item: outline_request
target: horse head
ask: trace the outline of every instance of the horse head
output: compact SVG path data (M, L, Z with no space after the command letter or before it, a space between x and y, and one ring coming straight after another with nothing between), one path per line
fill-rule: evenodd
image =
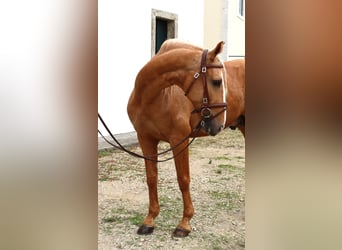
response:
M201 57L199 70L195 73L192 81L187 88L185 93L193 104L195 108L192 113L193 115L197 115L199 119L198 126L205 130L209 134L214 136L215 135L224 129L226 121L226 110L227 106L226 102L227 86L225 82L226 74L223 62L219 59L218 54L222 53L224 42L220 41L211 51L203 50Z

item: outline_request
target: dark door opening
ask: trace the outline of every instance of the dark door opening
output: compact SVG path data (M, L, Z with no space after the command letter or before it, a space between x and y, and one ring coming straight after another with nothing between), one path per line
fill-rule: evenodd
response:
M162 44L166 39L167 41L168 35L168 21L163 19L156 18L156 37L155 42L156 40L155 51L156 54L159 50Z
M161 46L165 40L178 37L177 36L178 30L178 16L175 14L159 10L152 9L151 22L151 57L152 57L159 51Z

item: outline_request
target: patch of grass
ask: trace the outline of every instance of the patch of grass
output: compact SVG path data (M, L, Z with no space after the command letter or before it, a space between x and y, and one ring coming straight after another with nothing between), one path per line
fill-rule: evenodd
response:
M106 149L98 151L98 158L102 158L103 157L112 155L114 151L114 149Z
M209 179L208 183L213 184L221 183L220 182L220 180L216 179L209 178ZM222 171L221 172L222 174Z
M159 202L161 210L159 215L157 218L156 222L159 228L163 230L170 230L175 226L178 221L178 220L182 214L182 210L183 208L181 198L177 197L173 198L163 195L162 194L159 198Z
M230 177L222 177L221 176L220 181L230 181L233 179ZM234 177L233 176L233 178L234 178Z
M124 220L125 219L119 216L108 216L110 217L106 217L102 219L102 222L107 223L122 223Z
M118 176L117 171L120 169L115 165L113 165L113 162L109 161L105 162L103 162L99 164L98 175L98 181L107 181L118 180L119 178L119 174Z
M107 181L120 180L121 178L136 179L144 179L145 177L144 163L142 161L138 161L137 159L125 154L121 153L122 152L117 152L112 155L103 157L98 159L98 181Z
M219 199L228 198L229 194L229 192L225 192L219 191L213 190L215 191L209 191L210 196L215 199Z
M114 208L110 211L114 214L127 214L128 210L124 208L120 207L118 208Z
M245 239L244 238L242 239L238 239L237 241L237 245L244 248L245 246Z
M165 195L163 195L159 197L159 203L160 207L168 207L173 204L175 200L172 198Z
M105 217L102 220L102 222L107 223L117 223L115 224L129 222L134 225L140 225L142 222L144 218L144 217L140 212L129 210L125 208L120 207L111 210L112 214L112 215Z
M235 208L239 207L239 206L238 202L240 197L239 194L235 193L232 193L228 191L218 191L214 190L216 191L210 191L209 194L216 202L215 204L217 208L224 209L228 209L229 211Z
M143 222L144 216L143 215L139 213L134 211L133 214L134 215L128 218L128 219L131 224L139 226L140 224L141 226L142 220Z
M237 167L231 164L219 164L218 167L220 169L232 170L236 170L237 168Z
M225 171L227 171L233 175L233 177L236 176L243 176L244 174L244 168L241 168L235 165L229 164L219 164L218 166L217 164L217 169L215 171L216 174L221 174Z
M216 160L231 160L229 157L225 156L219 156L214 158Z
M109 180L109 178L106 174L106 176L100 176L98 179L98 181L105 181Z
M230 238L228 236L218 235L212 235L211 233L210 238L212 239L216 239L211 241L211 249L216 250L229 249L231 249L226 247L230 245L231 245Z

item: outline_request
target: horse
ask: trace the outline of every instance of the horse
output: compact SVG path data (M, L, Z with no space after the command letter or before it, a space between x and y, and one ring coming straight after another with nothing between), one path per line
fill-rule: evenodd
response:
M157 186L158 172L157 166L158 154L158 142L164 141L169 143L173 152L178 184L183 197L183 217L172 233L173 237L186 237L191 231L190 221L194 214L194 210L189 189L190 183L188 142L191 137L214 136L227 127L234 129L238 128L244 134L245 109L244 104L244 60L237 60L230 62L222 62L218 55L223 51L224 41L219 42L212 50L207 50L197 46L177 40L171 39L164 42L159 51L139 72L136 77L134 88L130 96L127 107L128 115L137 133L137 137L145 159L145 167L149 198L149 207L148 212L137 232L140 236L153 233L155 226L154 222L160 211Z

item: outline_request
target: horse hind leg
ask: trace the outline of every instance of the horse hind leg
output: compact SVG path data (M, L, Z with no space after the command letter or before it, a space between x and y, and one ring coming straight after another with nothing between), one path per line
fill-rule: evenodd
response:
M231 128L229 129L235 130L237 128L240 130L244 137L245 137L245 115L240 115L237 119L233 124L229 126Z
M244 137L245 137L245 115L241 115L240 121L237 127L238 127L239 131L240 130Z
M239 126L237 126L239 130L240 130L244 137L245 137L245 126L237 125Z
M143 221L137 232L138 234L143 235L151 234L154 230L155 225L154 222L155 218L158 216L160 209L158 199L158 192L157 187L158 177L157 162L151 161L149 160L145 160L146 176L149 194L149 209L148 214ZM158 141L150 138L142 137L138 135L138 139L143 152L144 156L152 156L151 159L157 160L157 155L156 157L157 151Z

